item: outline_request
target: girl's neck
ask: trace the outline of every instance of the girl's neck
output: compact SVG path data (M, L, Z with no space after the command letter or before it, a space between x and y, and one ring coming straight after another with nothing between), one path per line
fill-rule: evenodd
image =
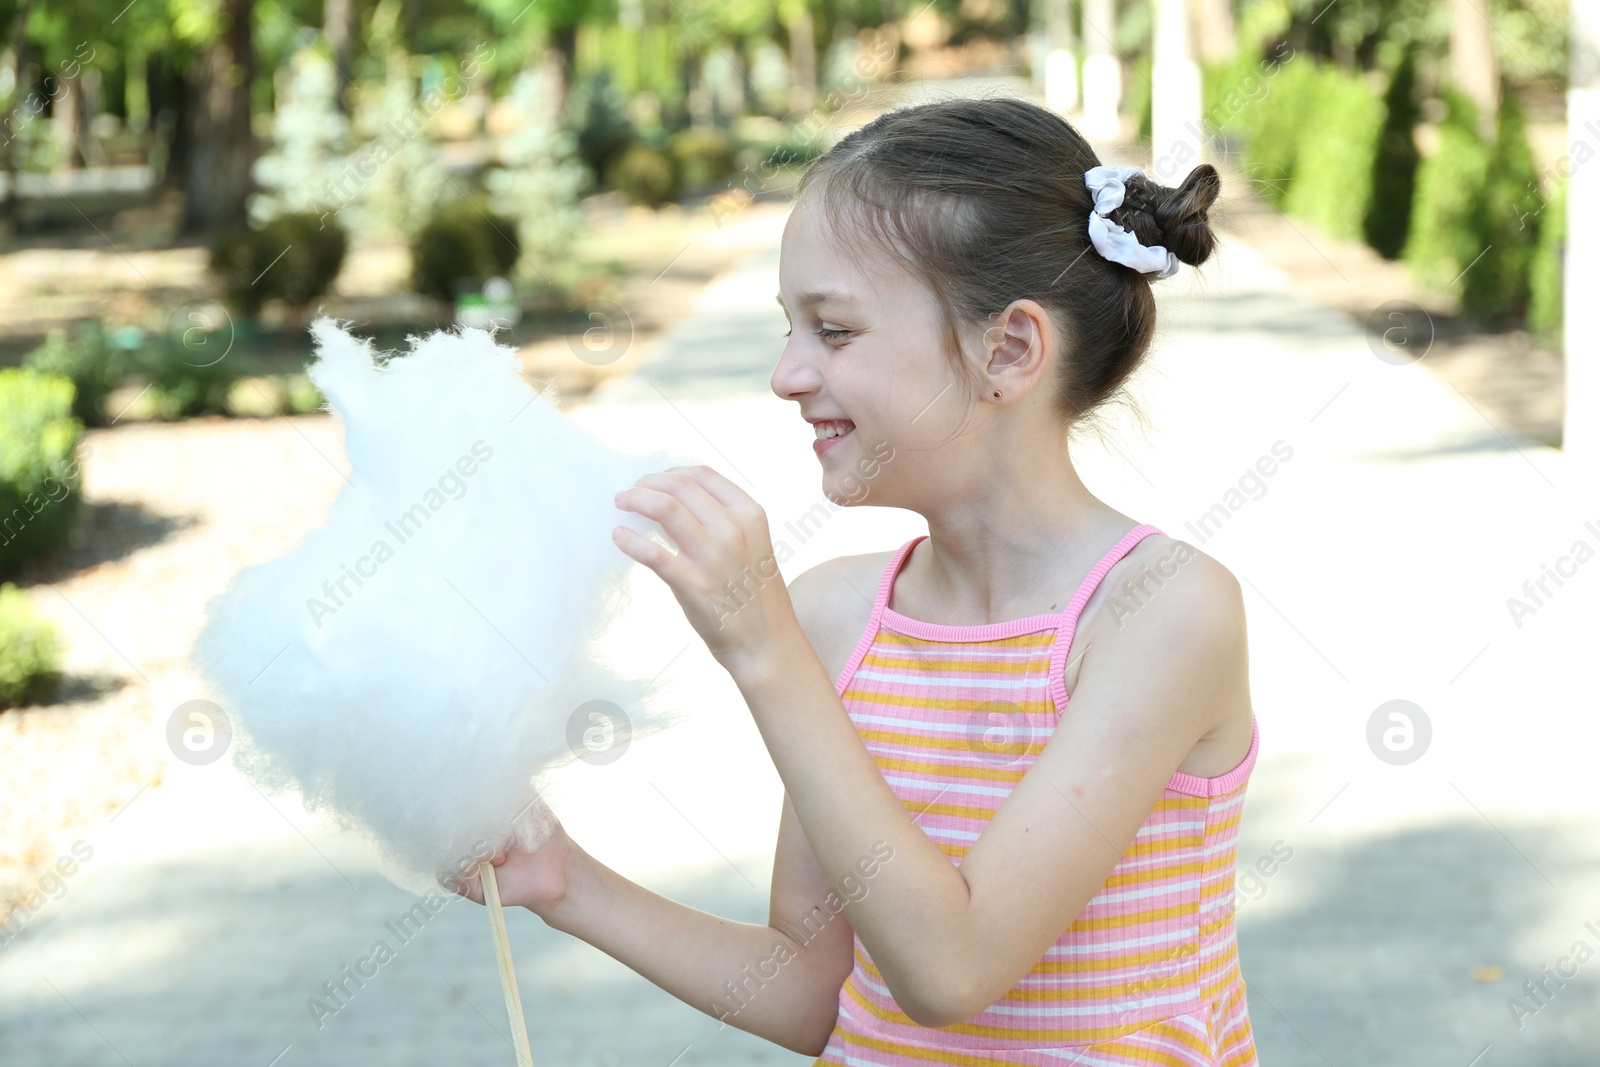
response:
M895 589L897 603L916 607L895 608L915 618L976 620L980 624L1063 610L1073 591L1099 558L1136 522L1091 495L1063 453L1059 461L1037 464L1033 470L1002 472L986 481L981 489L948 509L926 513L930 537L913 552Z

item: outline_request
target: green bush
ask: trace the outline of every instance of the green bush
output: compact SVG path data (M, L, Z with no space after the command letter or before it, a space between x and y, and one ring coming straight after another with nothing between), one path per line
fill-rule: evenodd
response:
M294 414L312 413L321 410L326 403L326 398L303 372L286 376L285 389L288 412Z
M575 126L578 153L592 175L603 175L638 136L624 112L622 96L613 83L609 70L602 69L572 89L570 104Z
M1529 277L1540 241L1538 217L1523 210L1528 188L1537 186L1537 176L1526 136L1525 119L1516 99L1508 94L1499 110L1495 140L1486 143L1478 133L1476 108L1465 96L1449 88L1440 91L1448 106L1438 150L1419 166L1412 229L1403 256L1422 283L1460 295L1464 314L1477 319L1514 319L1526 315L1530 296Z
M1507 93L1498 111L1496 140L1488 162L1482 203L1476 217L1480 249L1489 249L1462 278L1462 306L1468 314L1483 318L1521 321L1526 319L1530 295L1530 277L1539 244L1540 215L1524 215L1528 189L1537 187L1539 178L1527 137L1525 114L1516 98Z
M58 329L50 331L46 342L25 356L24 365L41 373L67 377L73 382L75 390L72 414L87 426L104 426L108 420L104 409L106 397L122 382L128 368L127 352L111 344L99 320L87 320L71 333Z
M1559 347L1562 343L1563 315L1564 256L1566 229L1566 185L1562 185L1555 195L1538 210L1539 243L1530 274L1530 293L1528 324L1531 331L1545 342Z
M259 283L267 287L268 294L282 299L293 307L302 308L329 292L340 273L348 250L348 236L335 219L309 212L283 214L265 224L261 232L273 257L282 256L266 270Z
M1319 70L1311 56L1296 53L1280 64L1260 105L1246 108L1239 117L1239 129L1246 146L1245 152L1250 181L1258 195L1273 205L1282 207L1286 202L1299 171L1300 148L1307 141L1309 116L1317 104L1317 93L1322 81Z
M675 199L679 193L680 177L676 162L670 153L641 142L636 142L624 151L606 172L606 185L621 193L632 203L658 207Z
M1134 62L1134 75L1125 88L1125 107L1127 112L1138 117L1136 136L1147 141L1153 138L1153 91L1152 87L1153 61L1149 55L1140 55Z
M1416 99L1414 49L1408 48L1394 72L1384 98L1385 117L1372 163L1371 196L1362 225L1364 239L1368 245L1390 260L1398 258L1405 245L1410 226L1419 156L1415 141L1415 129L1420 115Z
M734 173L734 147L726 132L711 128L691 127L675 133L669 140L668 149L675 161L684 186L694 189L724 182Z
M1280 207L1286 200L1308 111L1316 104L1320 73L1313 60L1280 46L1266 53L1244 50L1232 61L1209 65L1202 70L1203 121L1208 131L1238 145L1247 179L1260 197Z
M73 527L80 505L81 476L75 454L84 426L72 416L74 388L70 379L25 368L0 369L0 574L10 573L28 558L63 543Z
M1202 66L1202 125L1208 134L1238 139L1241 127L1245 124L1245 112L1259 105L1270 90L1270 84L1261 67L1267 60L1258 60L1255 55L1242 50L1231 60Z
M486 279L497 276L509 277L521 256L517 224L509 218L480 210L472 204L463 202L443 209L423 227L411 242L414 291L453 304L463 286L478 288Z
M250 318L258 317L267 293L254 282L270 262L270 258L263 258L265 242L259 232L244 228L223 231L214 239L209 252L209 270L222 287L224 301L235 312Z
M1476 106L1464 95L1448 87L1439 92L1448 112L1438 128L1438 148L1418 166L1410 230L1401 256L1421 284L1448 291L1461 272L1484 249L1476 232L1491 149L1478 134Z
M226 301L234 310L252 318L257 317L266 299L279 297L298 310L307 306L318 297L327 293L340 273L348 248L348 235L333 217L304 212L283 214L254 229L237 229L220 234L210 249L210 270L222 285Z
M150 393L155 411L163 420L174 420L198 415L228 413L228 393L234 382L243 373L239 360L219 359L213 362L206 356L205 361L197 360L177 336L167 336L137 352L136 365L151 387Z
M17 707L45 702L53 696L61 678L60 664L61 648L55 629L48 621L35 616L25 594L11 583L0 584L0 708Z
M1314 72L1304 85L1310 94L1302 106L1291 179L1283 209L1316 224L1333 237L1359 238L1372 194L1373 163L1385 114L1382 99L1373 93L1362 76L1331 66L1308 68Z

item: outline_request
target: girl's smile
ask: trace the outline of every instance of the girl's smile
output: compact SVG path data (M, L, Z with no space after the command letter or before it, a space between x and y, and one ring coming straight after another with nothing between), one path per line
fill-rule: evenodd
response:
M821 455L834 447L854 430L854 424L846 420L821 420L814 424L817 436L813 446L816 454Z

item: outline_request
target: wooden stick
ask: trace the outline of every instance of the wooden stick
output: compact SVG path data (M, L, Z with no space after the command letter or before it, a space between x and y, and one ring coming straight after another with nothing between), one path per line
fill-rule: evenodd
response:
M510 1023L518 1067L533 1067L531 1051L513 964L505 920L498 889L494 866L488 861L480 861L480 874Z

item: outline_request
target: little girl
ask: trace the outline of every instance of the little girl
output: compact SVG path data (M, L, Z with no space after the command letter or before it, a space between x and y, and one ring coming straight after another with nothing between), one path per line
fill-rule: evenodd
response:
M618 506L661 522L678 551L618 526L617 547L661 576L745 698L785 786L767 925L738 924L665 899L596 862L561 830L535 852L511 851L497 865L501 896L606 952L693 1007L829 1065L1254 1065L1256 1061L1234 933L1234 865L1246 782L1257 756L1240 585L1217 561L1100 501L1085 488L1069 458L1068 430L1110 400L1143 360L1156 322L1151 282L1209 258L1215 242L1206 217L1220 190L1216 169L1199 165L1178 188L1160 187L1137 170L1102 167L1087 142L1057 114L1017 99L942 102L889 112L840 141L806 173L782 240L779 301L793 326L770 385L816 427L823 487L830 499L916 510L930 530L892 551L833 559L782 583L763 510L730 480L703 466L650 474L617 495Z

